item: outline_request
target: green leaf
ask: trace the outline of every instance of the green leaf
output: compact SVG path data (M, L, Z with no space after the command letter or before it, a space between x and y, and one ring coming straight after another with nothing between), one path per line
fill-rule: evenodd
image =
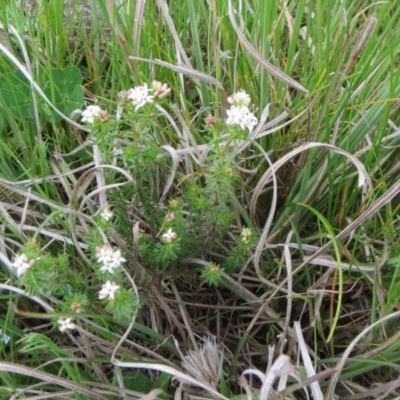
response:
M2 112L0 110L0 132L4 132L3 131L5 128L5 120Z
M152 390L154 386L152 381L149 377L142 373L138 371L131 371L123 370L122 373L125 387L128 389L140 392L140 393L147 394Z
M55 107L65 115L70 116L73 111L77 109L81 109L83 105L83 98L82 75L80 71L77 67L70 67L63 69L54 69L50 71L49 78L50 78L43 88L46 95L51 101ZM61 117L58 114L54 113L54 117L55 121L60 121Z
M31 87L26 77L19 71L4 73L0 78L0 101L5 111L8 112L17 119L22 120L26 118L34 118L34 111Z
M156 387L154 388L158 388L166 392L167 392L171 381L171 375L165 373L161 373L161 374L157 379L154 386Z

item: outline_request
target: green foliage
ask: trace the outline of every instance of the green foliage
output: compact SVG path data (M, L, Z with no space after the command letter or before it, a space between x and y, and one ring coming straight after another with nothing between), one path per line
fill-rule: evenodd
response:
M126 326L130 323L133 317L137 312L140 306L140 302L138 298L130 291L124 289L120 289L117 293L115 297L115 301L108 301L106 308L113 316L114 320L118 323Z
M64 254L60 254L55 257L47 253L43 254L40 249L40 244L35 241L27 243L21 250L21 254L25 254L31 265L26 272L21 275L20 279L20 283L26 287L27 292L33 295L43 294L51 296L60 296L62 297L70 295L75 291L84 287L84 282L79 277L78 271L70 268L68 256Z
M202 277L208 285L213 286L211 285L216 285L220 284L222 277L222 273L225 271L218 265L213 263L209 263L207 267L205 267L202 271Z
M177 351L168 339L171 334L191 349L193 337L206 328L234 354L230 376L221 368L221 390L227 398L240 391L235 388L237 365L251 359L242 353L267 354L267 345L297 344L291 329L299 319L317 371L326 371L335 366L353 337L380 318L390 317L399 306L399 199L386 202L373 217L356 225L346 237L336 241L313 262L304 261L360 217L398 181L399 114L397 104L400 92L399 39L400 8L392 2L318 0L312 8L307 1L199 1L147 2L142 20L139 5L145 2L90 1L95 9L83 12L81 0L71 0L72 16L63 1L39 2L32 16L16 1L0 1L0 104L0 162L2 262L20 276L8 283L9 271L4 267L4 290L12 290L1 298L4 333L11 337L10 344L1 344L2 359L65 377L76 383L97 381L123 387L145 392L170 385L166 375L128 374L110 363L111 354L130 323L135 322L118 352L128 359L141 359L133 345L139 343L149 350L145 357L165 357L164 363L180 363ZM371 331L364 346L351 353L340 376L359 383L390 383L397 377L398 325L395 319ZM105 111L91 122L80 120L82 130L61 118L46 102L22 71L30 75L57 109L77 122L85 100ZM253 101L247 110L258 118L260 126L250 116L245 123L228 124L233 100L227 97L243 88ZM246 302L245 315L236 310L219 313L214 333L209 311L193 304L217 294L224 304ZM34 379L0 371L0 377L11 390L0 394L19 396ZM374 186L359 189L351 155L363 164ZM138 106L128 90L146 84L153 99ZM347 157L322 147L303 150L304 143L328 144L347 152ZM172 89L159 97L150 82L155 78ZM354 395L344 385L326 396L342 398ZM16 341L33 328L44 333L27 335L21 347ZM264 311L268 314L267 331L258 321ZM367 36L362 31L371 21L377 24ZM180 307L170 306L171 287ZM372 351L368 360L358 357L364 351ZM44 312L50 313L55 326L48 324ZM114 214L108 219L101 215L105 208ZM48 382L44 390L59 391ZM61 333L62 321L69 326Z
M47 82L42 83L44 92L51 101L52 103L60 112L69 117L73 112L73 111L81 109L83 105L83 101L82 72L76 67L72 66L64 69L54 69L50 70ZM52 116L55 122L60 122L62 118L60 115L52 111Z
M39 73L40 79L39 84L42 88L45 94L55 107L63 114L70 116L74 110L81 109L83 105L82 75L80 71L77 67L70 67L63 69L49 69L47 77L43 72ZM33 120L35 116L33 96L39 97L26 77L21 71L15 71L6 73L0 76L0 100L3 109L2 122L8 114L17 120L22 121L26 119ZM61 116L50 109L47 103L45 107L46 112L51 113L51 119L57 123L61 121Z
M26 78L21 71L17 71L13 72L8 72L0 76L0 99L2 108L7 110L13 117L20 120L26 118L34 119L34 112L32 88ZM4 115L1 116L4 120Z

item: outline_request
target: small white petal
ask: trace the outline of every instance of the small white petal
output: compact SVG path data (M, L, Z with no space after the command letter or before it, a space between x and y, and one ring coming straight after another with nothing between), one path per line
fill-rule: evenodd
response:
M100 214L102 218L106 221L108 221L112 218L114 214L107 208L104 208Z
M96 117L100 118L101 114L105 112L98 106L96 105L89 105L82 113L82 117L81 121L83 122L87 122L91 124L93 124Z
M170 227L166 233L162 235L162 239L169 243L173 242L177 237L177 234L175 232L174 233Z
M115 297L115 295L119 289L120 287L114 282L107 281L106 283L102 285L102 289L99 292L99 299L101 300L106 298L110 301L114 301Z
M135 107L135 111L142 107L147 103L152 103L154 98L154 96L149 94L152 90L153 89L148 88L147 84L143 84L142 86L138 86L127 91L127 93L126 97L132 101L132 103Z
M227 115L228 117L226 123L229 125L239 125L242 130L247 129L251 132L258 121L254 114L250 112L247 106L240 106L232 105L228 111L227 109Z
M12 265L13 268L16 269L16 274L17 272L18 277L26 273L29 268L34 264L35 260L28 260L27 256L25 254L21 254L15 258L14 262Z
M72 322L72 318L59 318L58 322L60 331L63 332L68 329L76 329L76 325Z

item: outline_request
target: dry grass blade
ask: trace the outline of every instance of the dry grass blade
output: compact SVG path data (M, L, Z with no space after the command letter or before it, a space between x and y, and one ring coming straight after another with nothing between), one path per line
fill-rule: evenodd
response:
M384 383L380 383L375 387L371 387L367 389L364 389L362 393L355 394L350 396L343 397L343 400L367 400L372 398L381 400L389 398L387 396L391 394L400 387L400 377L393 381ZM397 400L400 398L397 396L392 398Z
M128 57L134 60L147 62L153 64L159 65L170 69L174 71L199 80L213 85L223 90L223 85L211 76L207 74L194 69L192 67L180 65L174 65L157 59L151 60L133 56Z
M130 174L123 169L112 165L98 165L86 171L81 175L76 184L71 195L71 200L69 205L71 210L69 214L69 222L71 227L75 227L76 223L76 219L74 217L76 214L72 211L78 207L78 203L81 210L86 201L98 193L103 193L107 190L115 187L119 187L125 185L134 181ZM93 175L97 175L98 170L102 170L104 168L111 169L120 173L127 178L126 182L111 184L103 187L99 187L83 198L79 204L78 199L82 196L86 189L92 182ZM83 252L78 244L77 234L75 229L71 229L71 237L75 244L76 248L83 260L88 263L90 262L86 255ZM104 243L107 243L107 239L103 232L99 228L99 231L103 238ZM85 223L81 218L80 220L81 225ZM92 220L93 226L97 226L93 222ZM83 230L87 231L86 226ZM80 215L84 215L82 212Z
M365 47L368 40L371 35L373 30L378 22L376 18L370 16L367 21L364 28L359 35L358 39L351 53L347 64L342 75L346 76L349 74L356 62L359 58L362 51Z
M373 358L379 355L391 347L400 342L400 331L396 333L396 334L389 338L384 341L383 343L372 350L359 356L361 358L368 359Z
M18 41L23 54L24 58L27 68L27 72L32 76L32 68L31 64L25 44L21 37L17 31L14 27L10 25L10 30L12 34L16 37ZM36 96L34 95L32 97L34 113L39 142L42 138L41 134L42 134L41 124L39 114L39 108ZM30 82L33 94L34 94L34 89L32 82Z
M255 306L258 306L261 302L260 312L264 312L268 317L272 319L283 329L285 328L284 322L280 319L278 315L273 309L268 306L268 302L259 298L250 291L248 290L233 278L229 275L223 272L223 279L228 283L237 289L240 294L243 298L247 300L255 303ZM290 335L292 334L292 330L289 326L288 330L288 334Z
M144 396L139 399L142 400L151 400L156 399L158 395L160 395L164 393L162 390L158 389L155 389L151 391L151 392Z
M265 136L276 132L298 120L305 114L309 112L311 104L298 114L297 113L294 117L279 125L278 124L290 115L285 111L279 114L278 116L266 123L265 124L266 119L269 115L269 111L268 108L272 105L277 105L274 103L266 105L261 115L260 119L260 123L251 134L251 139L258 139Z
M0 187L6 188L12 192L18 194L27 198L31 201L36 201L39 203L44 204L52 208L66 213L70 213L74 214L78 217L91 221L90 217L89 217L84 214L76 212L71 210L67 207L59 205L55 202L47 200L32 193L27 190L22 189L17 183L15 185L7 183L7 181L0 179Z
M300 354L301 354L306 371L308 377L311 378L316 374L310 357L308 351L306 344L304 340L300 324L297 320L294 324L294 329L299 348ZM314 400L323 400L324 398L320 386L317 381L310 384L310 385Z
M16 400L19 398L23 398L20 396L25 393L29 394L29 398L31 400L35 400L54 399L54 393L46 393L42 391L40 391L41 395L31 396L30 394L39 392L39 390L36 390L36 391L32 388L27 389L20 391L19 391L17 395L14 395L8 398L8 400ZM68 400L70 399L74 399L75 397L75 392L73 391L58 391L57 394L57 399L63 400L64 399Z
M162 194L158 203L163 204L166 197L171 187L172 187L179 164L179 157L176 151L172 146L168 145L164 145L160 147L167 151L170 155L172 160L172 166L170 172L169 172L167 181L165 184Z
M104 171L102 168L98 168L98 166L102 164L101 159L101 153L98 145L94 145L93 148L93 156L95 164L96 172L95 171L97 187L99 191L98 194L100 208L104 208L107 207L107 200L106 195L105 180Z
M338 371L342 370L346 363L346 362L357 343L372 330L376 327L385 323L386 322L400 317L400 310L382 318L374 323L370 325L366 328L355 338L352 341L347 347L336 367ZM335 390L339 378L339 374L335 374L332 378L329 386L326 398L334 398Z
M91 169L84 172L76 184L73 192L71 202L73 203L78 197L91 183L93 174L97 176L98 170L109 169L113 170L120 173L127 178L126 182L111 184L105 186L101 186L94 190L89 194L81 201L83 205L88 199L109 189L123 186L130 183L134 182L133 178L128 172L121 168L111 165L97 165Z
M76 180L74 175L67 164L65 163L64 158L57 156L51 158L50 163L54 173L58 178L58 180L63 187L65 193L69 200L71 196L73 190L70 184L69 179L74 186L76 184Z
M256 247L253 258L253 263L255 267L258 278L263 282L269 286L272 284L264 278L260 270L259 261L267 239L273 220L277 206L278 194L278 187L276 174L274 165L269 158L269 157L262 147L257 143L253 142L265 159L270 166L267 171L269 171L271 175L273 184L272 187L272 198L269 213L261 234ZM253 193L253 198L255 195Z
M228 11L229 17L232 25L239 38L239 39L250 53L262 66L268 70L270 74L274 76L283 82L296 89L305 93L309 93L309 91L296 81L284 73L261 56L253 46L247 40L241 31L236 23L233 11L232 4L231 0L229 0Z
M252 217L254 218L256 211L256 205L258 198L262 192L263 189L270 179L274 172L296 155L313 148L320 147L345 156L349 159L358 170L359 178L359 186L365 182L366 182L371 194L373 190L373 185L368 173L363 164L351 154L335 146L322 143L312 143L314 142L302 145L288 153L273 164L273 169L269 168L258 181L253 194L250 205L250 212Z
M40 298L39 297L30 295L23 290L16 287L5 284L0 284L0 289L7 290L29 298L35 302L41 305L46 311L50 313L54 313L54 308L53 308ZM9 262L1 252L0 254L0 260L5 263L9 263ZM11 264L10 267L11 269Z
M286 310L285 323L285 327L280 339L281 347L281 353L287 341L287 334L291 317L293 301L292 302L292 297L294 294L293 289L292 270L293 270L292 265L292 260L288 244L294 232L290 231L287 237L286 242L284 246L284 253L285 265L287 270L288 282L288 286L287 284L288 289Z
M176 30L173 20L170 15L169 13L168 6L167 2L164 0L156 0L156 4L161 10L163 17L164 18L173 37L175 45L178 51L180 56L184 61L185 65L191 67L191 63L188 57L187 56L183 46L180 40L179 35Z
M338 263L332 258L323 257L319 257L313 258L305 256L303 259L305 262L309 262L311 264L323 266L325 266L329 268L333 268L337 269L338 267ZM361 265L355 264L357 265L346 263L342 263L341 261L341 268L344 270L358 270L371 273L376 271L376 266L367 266Z
M190 317L183 303L177 287L174 282L171 282L171 286L177 300L182 319L184 323L186 329L191 342L195 350L195 351L199 351L199 348L195 339L195 337L193 331L191 327L192 325L190 321Z
M140 51L140 43L141 27L144 17L145 6L146 0L138 0L136 3L135 15L134 20L135 22L133 35L135 42L135 56L138 56Z
M352 222L336 236L335 240L340 240L348 235L355 229L361 225L364 222L370 218L379 210L385 205L391 201L400 191L400 179L383 195L376 201L357 218ZM332 246L332 241L330 241L322 247L315 253L311 256L296 269L294 273L296 273L302 269L309 264L311 260L322 254Z
M336 369L328 369L314 375L311 377L289 386L283 391L282 390L282 395L286 396L313 384L314 383L324 380L330 377L338 372ZM326 397L322 397L322 399L326 399Z
M275 361L265 374L260 371L252 369L243 371L243 375L248 374L254 374L260 378L262 382L262 386L260 391L259 400L277 399L281 398L274 393L273 389L273 385L275 381L279 378L278 390L282 390L286 387L287 379L288 375L293 376L297 380L299 380L298 374L295 371L294 367L291 365L289 357L285 355L280 355Z
M190 152L191 156L197 164L200 164L200 153L198 150L198 145L195 139L191 133L189 126L188 126L184 117L178 107L174 104L172 108L177 119L180 123L182 128L182 133L180 136L184 140L184 144ZM186 162L185 169L186 173L193 173L194 169L187 158L185 158L185 164ZM170 115L168 119L174 120ZM189 142L190 143L192 147L189 146ZM196 152L196 155L193 153Z
M101 400L105 400L109 399L109 398L98 393L92 389L90 389L80 384L75 383L69 380L62 378L43 372L27 367L20 365L15 365L11 363L5 362L0 362L0 371L10 372L32 377L43 381L63 387L69 389L87 396L90 398Z
M143 362L124 362L118 361L114 358L113 363L117 366L124 368L144 369L148 369L166 373L172 376L183 383L199 387L207 391L216 398L224 400L229 400L228 398L218 392L208 385L198 380L187 374L183 373L175 368L170 367L162 364L153 363L151 362L147 363Z

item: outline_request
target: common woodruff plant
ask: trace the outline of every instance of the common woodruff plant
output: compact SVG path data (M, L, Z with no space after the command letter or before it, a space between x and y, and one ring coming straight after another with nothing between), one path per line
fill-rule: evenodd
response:
M38 243L33 240L15 256L13 266L20 282L32 294L44 293L61 299L57 326L61 332L77 328L76 319L80 313L89 313L100 307L105 307L118 322L126 324L130 321L140 303L129 282L130 267L127 255L113 242L112 231L116 229L121 237L130 237L133 224L139 224L136 260L152 273L169 273L184 267L196 270L201 265L200 276L208 285L218 285L223 277L223 271L232 272L244 265L249 254L257 242L256 232L249 226L243 225L240 230L232 229L242 217L235 204L241 176L237 166L240 146L258 122L251 109L251 98L242 89L228 98L230 106L224 119L211 114L204 118L204 132L200 146L180 135L167 137L160 130L158 120L165 118L176 127L174 119L168 111L167 101L171 91L166 84L154 80L150 85L144 84L120 93L115 116L98 105L90 105L81 113L81 121L91 129L88 139L100 152L102 165L112 165L117 168L104 170L106 184L118 183L118 170L122 170L131 177L131 183L106 191L108 206L101 209L95 218L96 225L87 238L87 255L90 265L81 273L69 266L67 257L43 254ZM202 263L192 263L196 259Z

